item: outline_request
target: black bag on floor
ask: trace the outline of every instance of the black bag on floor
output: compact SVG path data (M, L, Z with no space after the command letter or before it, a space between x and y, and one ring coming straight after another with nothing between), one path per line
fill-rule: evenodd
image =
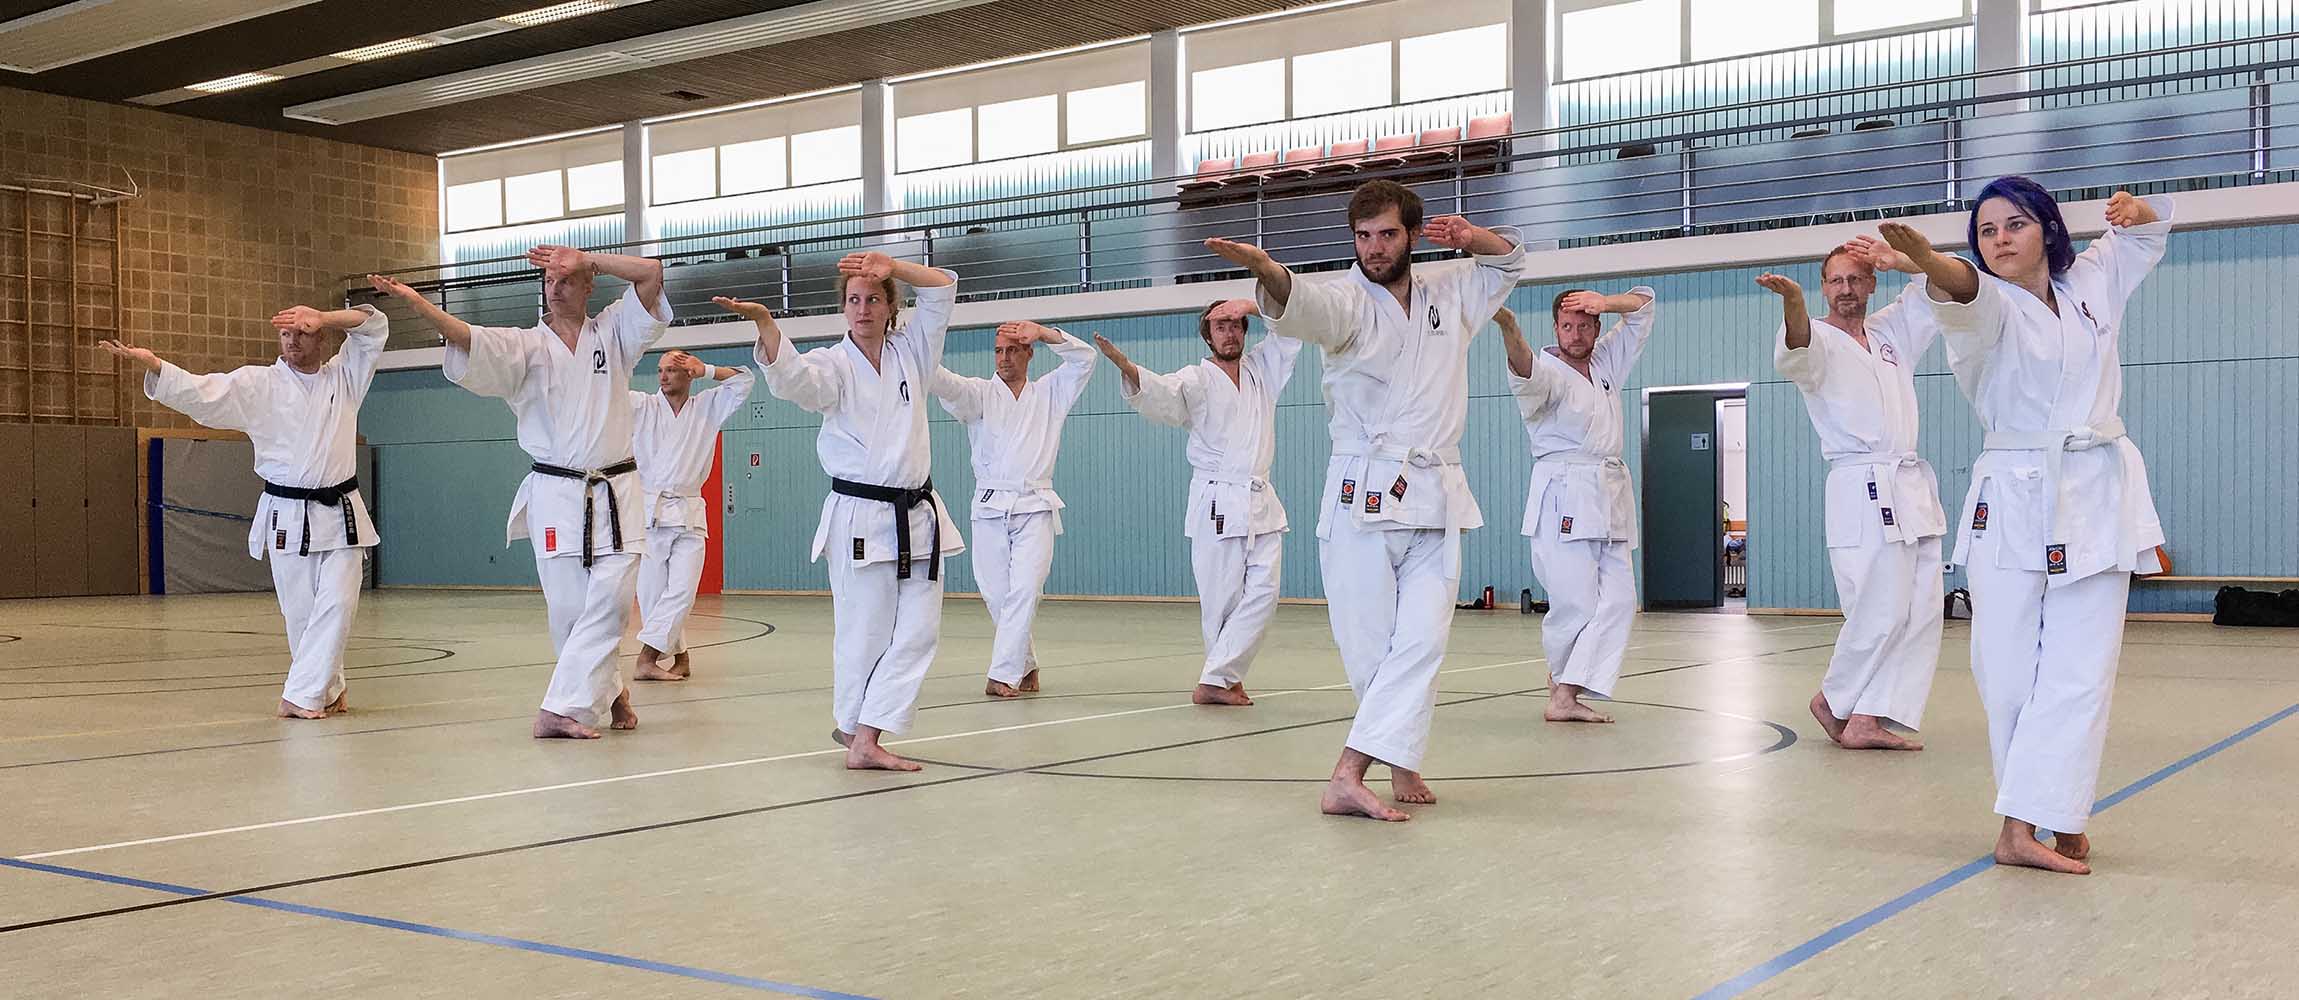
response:
M1945 593L1944 600L1943 618L1947 620L1969 620L1972 616L1971 596L1965 588L1957 588Z
M2237 587L2221 587L2216 594L2213 625L2233 626L2299 627L2299 589L2285 590L2278 593L2252 591Z

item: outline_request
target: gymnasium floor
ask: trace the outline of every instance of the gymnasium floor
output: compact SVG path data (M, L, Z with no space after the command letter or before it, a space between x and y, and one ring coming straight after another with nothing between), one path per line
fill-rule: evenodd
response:
M2299 817L2299 634L2134 623L2126 646L2089 879L1990 868L1979 861L1995 834L1985 737L1959 625L1951 625L1919 755L1874 755L1832 749L1803 710L1824 667L1836 619L1683 615L1641 618L1612 728L1543 725L1536 620L1512 612L1460 614L1446 668L1429 770L1442 801L1401 826L1319 817L1314 800L1353 710L1319 607L1284 607L1249 684L1261 704L1244 710L1187 706L1199 653L1194 605L1049 602L1039 620L1045 695L998 704L979 695L990 629L978 600L949 601L942 652L903 751L936 762L919 775L847 774L827 739L829 606L819 598L704 597L697 612L693 682L635 688L643 727L590 744L532 741L526 734L550 661L539 594L389 591L366 595L353 645L352 716L311 723L270 719L286 657L269 595L31 601L0 604L0 838L0 993L11 997L478 996L1265 997L1568 996L2289 996L2299 981L2299 863L2286 846Z

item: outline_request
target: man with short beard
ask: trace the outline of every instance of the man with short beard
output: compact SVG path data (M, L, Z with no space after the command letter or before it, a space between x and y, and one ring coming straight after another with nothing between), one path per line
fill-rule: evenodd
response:
M1850 749L1921 750L1923 744L1890 731L1883 723L1918 729L1937 665L1943 610L1940 541L1947 527L1932 469L1917 454L1919 422L1913 375L1919 360L1939 334L1921 276L1909 282L1898 301L1870 315L1877 268L1918 272L1906 257L1874 237L1863 236L1830 252L1821 264L1829 315L1816 323L1807 315L1803 288L1784 275L1764 274L1755 281L1782 299L1784 321L1775 352L1775 367L1798 387L1831 468L1823 492L1827 551L1845 619L1825 676L1807 707L1834 743Z
M533 459L507 517L506 542L530 538L557 661L532 731L535 738L597 739L600 721L625 731L638 725L620 669L619 646L633 601L639 557L645 546L642 486L632 454L634 417L629 388L637 361L664 332L673 316L663 291L663 267L659 260L543 244L528 251L528 260L542 271L545 312L539 324L525 328L471 326L401 283L385 278L383 287L427 319L446 342L442 371L448 380L475 394L502 399L516 416L518 445ZM586 306L599 272L628 282L625 293L593 318Z
M643 681L680 681L692 676L683 630L695 601L708 543L708 506L700 490L713 470L720 427L747 400L755 378L746 369L708 365L685 351L672 351L658 362L658 393L630 392L635 422L633 450L645 492L647 544L638 573L638 597L641 622L637 637L641 647L633 677ZM721 384L698 392L691 391L693 382L708 376Z
M1452 215L1424 221L1422 199L1394 181L1374 180L1357 187L1347 209L1358 265L1336 280L1300 280L1257 247L1220 239L1207 240L1209 249L1249 271L1257 281L1257 306L1276 336L1317 344L1325 353L1324 384L1333 443L1319 523L1320 563L1334 636L1359 707L1344 749L1320 800L1322 812L1400 822L1411 816L1382 802L1363 782L1371 763L1389 766L1394 800L1423 805L1436 800L1420 773L1435 702L1436 684L1459 591L1461 532L1483 525L1462 469L1459 443L1468 417L1467 347L1522 277L1526 255L1512 231L1495 232ZM1424 235L1432 244L1475 257L1414 269L1410 254Z
M1189 429L1187 455L1192 473L1184 523L1200 605L1206 662L1191 701L1201 705L1251 706L1243 681L1277 605L1287 516L1269 478L1274 459L1276 407L1304 343L1299 340L1269 335L1249 353L1244 348L1248 317L1256 311L1250 300L1217 300L1200 315L1200 334L1212 356L1169 375L1145 371L1106 338L1096 335L1096 345L1120 370L1122 397L1151 422Z
M762 305L719 296L712 301L755 322L760 333L754 356L770 394L824 416L816 451L833 487L823 506L810 558L827 559L834 612L834 740L847 748L846 768L915 771L921 766L882 747L882 735L907 732L920 689L937 650L944 588L941 573L944 558L966 547L930 480L931 453L925 407L931 381L940 364L957 290L955 273L861 251L839 261L837 280L847 333L838 343L800 353ZM917 290L917 307L908 323L897 327L898 279Z
M930 387L944 408L966 428L977 492L972 511L972 558L977 583L994 626L993 649L984 694L1006 699L1041 690L1032 641L1034 619L1051 566L1054 538L1061 533L1062 502L1051 482L1066 419L1089 381L1096 361L1094 350L1072 335L1031 321L1001 324L994 345L995 379L969 378L938 367ZM1060 367L1033 381L1028 374L1036 343L1046 343L1062 360Z
M1552 722L1612 723L1613 719L1581 702L1583 692L1609 698L1619 676L1638 600L1629 554L1637 545L1636 509L1624 460L1622 390L1647 341L1654 320L1653 289L1641 286L1610 297L1586 289L1563 292L1551 303L1556 345L1535 353L1505 309L1494 318L1502 325L1512 388L1525 423L1534 460L1521 531L1528 537L1532 569L1549 595L1550 608L1540 625L1551 684L1545 719ZM1598 336L1599 314L1625 314L1610 331Z

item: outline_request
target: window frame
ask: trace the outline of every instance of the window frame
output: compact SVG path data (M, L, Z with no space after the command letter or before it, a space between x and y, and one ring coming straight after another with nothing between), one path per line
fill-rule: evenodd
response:
M1695 67L1832 45L1922 32L1974 23L1978 0L1961 0L1961 13L1956 16L1857 32L1838 32L1835 28L1835 0L1806 0L1816 6L1818 37L1812 45L1794 45L1698 60L1693 59L1692 0L1676 0L1680 36L1676 61L1642 69L1567 78L1562 58L1553 60L1549 68L1550 84L1558 86L1659 71ZM1618 5L1635 0L1551 0L1549 12L1549 33L1558 48L1568 42L1564 35L1564 16L1569 13Z

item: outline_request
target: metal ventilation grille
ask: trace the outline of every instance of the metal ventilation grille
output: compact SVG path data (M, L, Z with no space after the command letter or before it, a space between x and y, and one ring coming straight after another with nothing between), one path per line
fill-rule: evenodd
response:
M309 4L316 0L203 0L197 3L180 0L82 0L0 23L0 67L26 73L38 73Z
M289 118L340 125L530 89L544 85L603 76L653 65L669 64L980 5L991 0L821 0L798 7L715 22L676 30L292 106L282 112Z

